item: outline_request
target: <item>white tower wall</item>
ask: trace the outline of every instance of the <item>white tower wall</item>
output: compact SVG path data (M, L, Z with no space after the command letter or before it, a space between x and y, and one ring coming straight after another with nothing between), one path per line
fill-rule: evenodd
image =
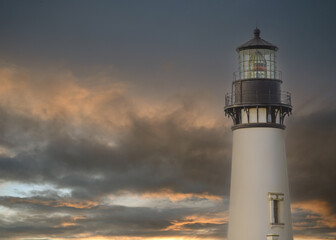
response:
M240 128L233 131L233 146L232 161L229 226L228 233L228 240L240 240L244 239L253 240L292 240L292 228L290 208L290 202L285 145L285 131L279 128L265 127L250 127L248 128ZM278 221L274 221L274 204L278 205ZM270 199L277 199L277 203Z

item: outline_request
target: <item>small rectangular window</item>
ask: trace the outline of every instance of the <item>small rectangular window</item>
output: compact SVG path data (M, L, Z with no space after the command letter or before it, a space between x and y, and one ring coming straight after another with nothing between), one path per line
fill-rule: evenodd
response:
M270 204L270 224L273 225L283 225L283 215L282 210L283 212L283 206L284 194L282 193L268 193L268 196Z
M273 200L273 223L278 224L279 222L279 200Z

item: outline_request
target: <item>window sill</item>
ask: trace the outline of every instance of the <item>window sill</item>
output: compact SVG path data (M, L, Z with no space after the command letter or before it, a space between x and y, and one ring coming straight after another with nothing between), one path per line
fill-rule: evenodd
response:
M283 228L285 224L283 223L270 223L272 229L274 227L279 227Z

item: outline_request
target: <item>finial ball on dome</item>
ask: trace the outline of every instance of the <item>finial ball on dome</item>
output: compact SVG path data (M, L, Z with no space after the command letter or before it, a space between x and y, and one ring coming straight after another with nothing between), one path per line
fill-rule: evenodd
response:
M257 27L254 31L254 36L257 38L261 37L260 36L260 31Z

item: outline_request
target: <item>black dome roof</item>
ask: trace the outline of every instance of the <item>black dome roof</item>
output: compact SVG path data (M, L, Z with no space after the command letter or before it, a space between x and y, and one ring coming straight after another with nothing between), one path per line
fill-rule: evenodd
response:
M245 43L238 47L237 48L236 50L239 51L246 49L269 49L277 51L278 49L278 47L267 41L261 38L260 37L260 31L257 27L254 31L254 38Z

